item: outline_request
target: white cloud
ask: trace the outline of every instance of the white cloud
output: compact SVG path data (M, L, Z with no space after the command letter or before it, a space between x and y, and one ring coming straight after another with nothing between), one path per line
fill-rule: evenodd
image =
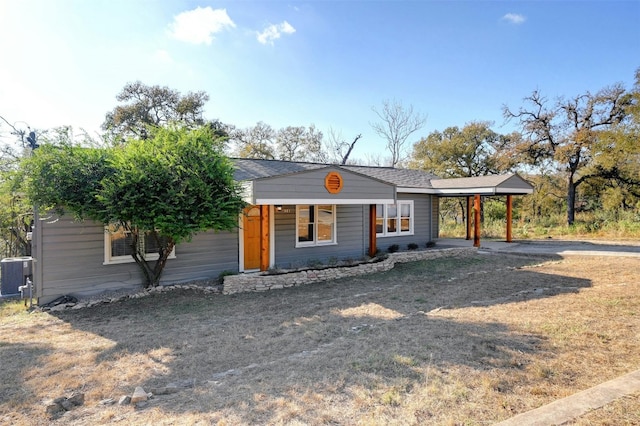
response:
M209 7L202 8L198 6L195 10L182 12L174 17L174 21L169 27L169 34L176 39L185 42L195 44L211 44L213 40L213 35L226 29L235 27L235 24L228 15L225 9L213 9Z
M273 44L273 41L281 37L282 34L291 34L296 32L295 28L286 21L281 22L283 23L269 25L264 31L257 33L257 40L262 44L266 44L268 43Z
M526 17L520 14L512 13L506 13L502 18L502 20L505 20L511 23L516 25L521 24L526 20Z

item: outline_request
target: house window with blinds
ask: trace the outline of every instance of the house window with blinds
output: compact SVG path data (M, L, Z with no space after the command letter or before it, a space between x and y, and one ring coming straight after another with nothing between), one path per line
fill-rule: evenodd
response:
M110 225L105 228L105 257L104 264L113 264L134 262L132 255L132 249L133 236L130 231L121 226L115 225ZM154 260L159 258L159 242L161 245L166 237L159 237L155 234L150 232L145 232L142 238L138 242L138 246L141 252L143 252L146 260ZM170 258L175 258L175 247L169 257Z
M314 246L332 244L336 244L336 224L335 215L336 205L298 205L296 209L296 247Z
M414 221L413 200L407 201L399 201L393 204L376 204L376 236L383 237L405 235L412 235L414 232Z

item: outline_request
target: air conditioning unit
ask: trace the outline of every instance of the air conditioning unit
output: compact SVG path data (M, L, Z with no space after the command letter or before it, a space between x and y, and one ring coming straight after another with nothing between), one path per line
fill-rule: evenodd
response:
M25 285L27 277L31 276L32 272L32 257L13 257L0 260L0 296L12 296L20 294L19 287Z

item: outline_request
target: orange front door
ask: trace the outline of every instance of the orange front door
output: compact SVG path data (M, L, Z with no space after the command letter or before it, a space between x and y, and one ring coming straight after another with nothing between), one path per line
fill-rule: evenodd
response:
M244 246L244 270L258 269L260 268L261 252L261 221L260 208L256 206L246 208L243 220Z

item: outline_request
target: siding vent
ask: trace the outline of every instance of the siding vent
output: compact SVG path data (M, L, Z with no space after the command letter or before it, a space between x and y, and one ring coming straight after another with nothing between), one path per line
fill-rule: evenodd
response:
M329 193L333 194L337 194L342 190L343 184L343 179L341 175L337 172L329 172L325 178L325 187Z

